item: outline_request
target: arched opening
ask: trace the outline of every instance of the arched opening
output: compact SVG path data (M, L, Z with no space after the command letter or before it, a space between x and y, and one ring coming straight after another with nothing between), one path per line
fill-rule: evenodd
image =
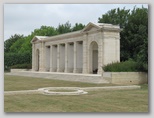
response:
M39 49L37 49L36 52L36 69L34 70L39 71L39 66L40 54Z
M90 73L97 74L98 70L98 46L97 42L93 41L90 45L90 64L89 62L90 68Z

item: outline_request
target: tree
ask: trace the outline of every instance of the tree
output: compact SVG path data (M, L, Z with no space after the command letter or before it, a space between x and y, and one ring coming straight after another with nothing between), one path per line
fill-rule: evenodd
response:
M24 37L19 39L11 45L10 50L11 53L18 53L21 48L22 48L22 44L24 43L25 38Z
M54 27L50 26L42 26L38 29L36 29L30 34L33 36L51 36L59 34L58 33Z
M145 71L148 72L148 40L146 39L144 39L144 43L145 42L142 46L141 44L141 49L138 54L137 56L137 60L139 67L138 65L139 70Z
M15 64L20 64L24 62L24 63L31 63L32 50L32 46L31 41L35 36L55 36L53 35L61 34L65 33L82 29L85 26L80 23L78 24L77 22L76 25L72 28L71 29L71 24L69 22L65 22L67 23L61 25L59 24L58 28L55 28L51 26L42 26L38 29L36 29L29 34L29 35L24 37L23 35L16 35L16 34L9 39L5 41L4 46L5 44L5 49L4 47L5 53L4 57L5 59L5 66L11 66ZM20 57L22 55L23 58L17 58L15 57ZM26 60L25 55L27 58ZM25 59L25 61L24 61L24 57ZM13 61L14 60L16 61Z
M68 20L65 24L59 24L58 28L55 30L60 34L71 32L71 25Z
M117 9L113 9L107 12L106 14L102 15L102 17L100 18L98 18L98 23L110 23L114 25L120 25L120 28L124 28L125 26L128 22L128 18L130 14L130 10L125 10L125 8L122 9L118 8Z
M123 31L121 31L120 36L121 36L120 45L120 57L121 61L125 61L129 59L132 59L136 61L140 64L140 67L142 67L146 70L148 62L148 23L148 9L146 8L138 8L134 7L134 8L132 11L123 9L119 9L119 8L108 11L106 14L102 15L102 18L99 18L98 21L100 23L104 23L119 24L122 29L123 27ZM143 66L144 64L144 68Z
M125 28L123 32L123 37L122 41L123 40L122 44L123 44L121 49L129 54L129 58L133 58L133 59L137 60L137 56L138 54L142 49L142 47L146 41L144 40L148 40L148 9L144 8L134 8L132 11L132 12L128 20L128 23ZM129 50L125 48L128 47L129 47ZM126 43L127 41L128 43L128 44Z
M10 52L11 51L10 48L16 41L23 38L25 36L22 35L16 34L12 36L4 42L4 52L7 53L5 52Z
M74 27L73 26L72 31L76 31L81 30L86 26L80 23L76 23Z
M129 36L128 34L127 38L130 42L130 49L132 50L127 50L127 52L132 56L130 57L134 59L134 60L138 62L140 70L144 71L148 71L148 10L149 9L141 7L143 8L134 8L132 11L132 13L130 17L129 16L129 21L127 27L125 29L125 35L129 33ZM133 54L132 52L133 50Z

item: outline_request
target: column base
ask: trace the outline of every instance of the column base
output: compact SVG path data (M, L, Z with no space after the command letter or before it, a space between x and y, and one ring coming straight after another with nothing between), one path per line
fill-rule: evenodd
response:
M44 72L47 70L40 68L39 71Z
M36 71L34 67L32 67L32 71Z
M103 70L102 72L102 69L98 69L97 75L98 74L102 74Z
M63 71L66 73L68 73L68 70L66 69Z
M77 73L77 70L75 69L74 68L73 73Z
M82 72L84 74L88 74L87 69L83 69Z
M56 72L60 72L60 71L59 67Z
M50 68L50 72L53 72L53 70L54 69Z

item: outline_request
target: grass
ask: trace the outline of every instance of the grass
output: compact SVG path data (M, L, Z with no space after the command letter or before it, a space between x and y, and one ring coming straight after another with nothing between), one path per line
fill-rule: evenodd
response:
M40 88L45 87L86 87L101 86L105 86L114 85L112 84L97 84L87 83L75 82L71 82L59 80L44 79L40 78L25 77L21 76L15 76L5 75L4 86L4 91L8 91L25 90L31 90Z
M4 111L7 112L148 112L148 86L146 83L145 85L141 85L141 89L135 90L129 90L101 91L103 90L96 91L92 91L85 95L73 96L58 96L36 95L18 95L4 96ZM100 84L102 85L85 83L75 82L68 82L64 81L52 80L37 78L22 77L12 76L6 76L5 74L5 81L4 79L5 87L5 91L8 90L17 90L34 89L42 87L61 86L74 86L78 87L97 86L108 86L106 85Z

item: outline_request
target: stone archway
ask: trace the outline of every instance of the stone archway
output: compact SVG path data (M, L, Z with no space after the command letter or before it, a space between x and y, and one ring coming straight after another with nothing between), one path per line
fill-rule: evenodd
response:
M94 42L91 42L90 47L90 51L89 55L90 53L90 58L89 65L90 73L97 74L98 70L98 45L96 41L92 41Z
M34 70L39 71L39 64L40 60L39 62L40 58L40 53L38 48L36 51L36 69Z

